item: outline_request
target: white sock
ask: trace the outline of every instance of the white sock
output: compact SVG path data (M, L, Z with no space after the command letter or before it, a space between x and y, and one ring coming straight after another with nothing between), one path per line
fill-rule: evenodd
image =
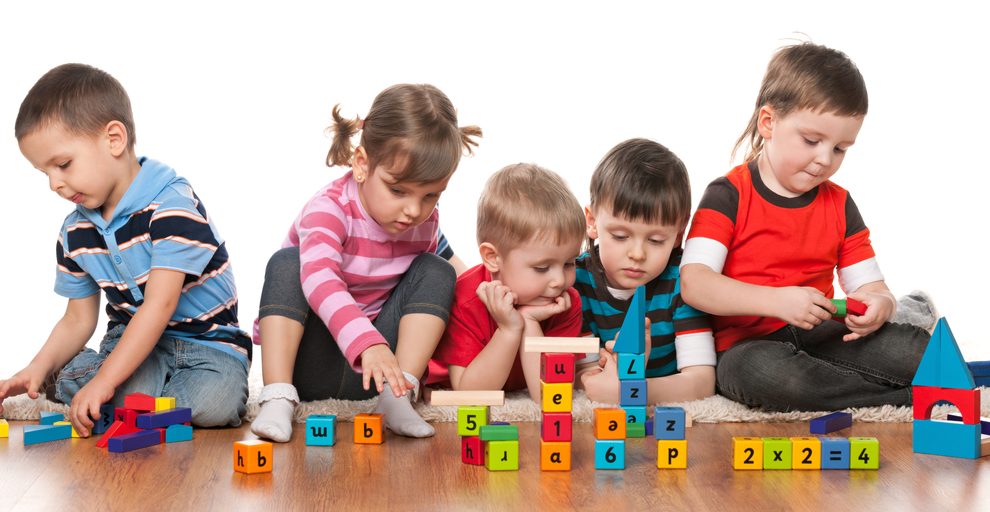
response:
M251 425L251 431L260 437L277 442L286 442L290 440L292 432L292 424L294 409L299 400L297 389L290 383L274 383L264 386L260 397L261 409L258 415Z
M433 436L435 432L434 427L421 418L418 413L414 410L413 405L418 394L419 380L407 372L403 372L404 377L416 387L406 396L396 397L388 387L379 395L379 400L376 408L376 412L384 414L384 422L388 429L397 434L409 437L421 438Z

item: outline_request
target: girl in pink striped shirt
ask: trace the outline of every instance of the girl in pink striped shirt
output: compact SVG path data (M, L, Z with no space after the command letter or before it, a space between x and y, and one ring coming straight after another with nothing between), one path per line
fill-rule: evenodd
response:
M436 254L438 226L437 202L466 149L469 154L481 130L474 126L458 127L455 109L446 95L433 86L400 84L380 92L364 121L342 119L337 105L333 111L335 137L327 158L327 166L351 165L347 173L318 192L303 208L281 249L270 260L265 277L256 335L261 344L264 382L260 413L251 426L255 434L281 443L290 440L294 407L298 402L330 398L360 400L380 395L376 411L384 413L386 426L395 433L413 437L431 437L435 430L413 410L420 380L446 326L455 280L453 268ZM361 130L360 146L352 147L351 137Z

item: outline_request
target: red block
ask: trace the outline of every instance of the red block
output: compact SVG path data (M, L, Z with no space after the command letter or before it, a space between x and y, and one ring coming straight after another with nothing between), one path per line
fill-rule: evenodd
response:
M548 383L560 383L573 382L575 373L575 358L574 354L566 353L541 353L541 381Z
M932 407L939 401L945 400L957 407L964 423L969 425L980 424L980 389L960 389L925 386L913 386L913 414L915 420L931 420Z
M541 439L548 442L559 441L563 441L568 442L572 441L572 413L561 413L543 413L541 432Z
M133 393L125 397L124 406L126 408L141 412L155 411L156 407L155 401L155 397L140 393Z
M114 417L115 421L120 421L124 423L130 427L136 428L136 420L138 413L136 410L127 408L121 408L119 407L115 409Z
M484 465L484 450L479 436L463 436L461 444L462 444L462 462L466 464L477 465Z
M121 436L139 431L136 427L127 426L123 421L115 421L106 431L98 441L96 446L100 448L106 448L110 438Z
M867 308L865 304L859 301L846 297L846 309L847 313L856 316L860 316L865 315Z

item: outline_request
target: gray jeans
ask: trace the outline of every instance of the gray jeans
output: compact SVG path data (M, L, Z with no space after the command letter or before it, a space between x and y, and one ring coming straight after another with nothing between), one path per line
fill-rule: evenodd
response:
M778 411L802 410L809 411L829 411L847 408L883 405L910 405L912 401L910 385L930 337L925 330L911 325L888 323L870 335L857 341L843 342L841 337L849 332L841 322L827 321L811 330L804 330L788 326L765 336L740 342L718 356L717 377L719 392L728 398L747 405Z
M352 369L320 317L310 309L301 285L299 251L295 246L276 251L269 261L262 291L259 318L274 315L290 318L304 325L304 331L294 366L293 383L303 401L328 399L363 400L378 395L373 385L367 391L363 389L362 375ZM390 349L394 352L398 343L398 328L402 316L415 313L431 314L447 322L452 301L456 276L451 265L438 255L425 253L416 258L384 304L373 324L389 344Z

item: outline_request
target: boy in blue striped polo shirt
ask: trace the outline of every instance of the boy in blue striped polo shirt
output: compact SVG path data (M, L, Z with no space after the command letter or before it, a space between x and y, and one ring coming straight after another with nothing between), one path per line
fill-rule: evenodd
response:
M68 64L56 67L39 79L22 102L14 129L22 154L47 177L51 190L76 205L63 224L56 247L56 293L69 299L66 311L31 364L0 385L0 399L26 392L33 398L53 383L55 399L71 405L69 418L80 435L88 436L102 404L111 402L120 407L125 395L136 392L176 398L177 406L190 407L197 426L237 426L245 409L251 345L248 335L238 327L236 290L225 245L189 183L165 164L134 154L135 130L128 95L111 75L87 65ZM108 329L98 352L83 347L96 329L101 289L107 298Z
M680 245L691 211L690 183L685 166L679 158L662 145L646 139L631 139L616 145L601 161L591 178L591 204L585 210L589 250L578 258L575 288L581 296L584 332L600 338L602 349L596 365L593 357L579 362L579 385L584 387L590 400L608 403L619 403L620 386L616 358L611 348L637 287L645 286L649 338L646 370L649 403L678 402L703 398L714 394L716 355L709 317L684 303L680 295L679 264L682 252Z

